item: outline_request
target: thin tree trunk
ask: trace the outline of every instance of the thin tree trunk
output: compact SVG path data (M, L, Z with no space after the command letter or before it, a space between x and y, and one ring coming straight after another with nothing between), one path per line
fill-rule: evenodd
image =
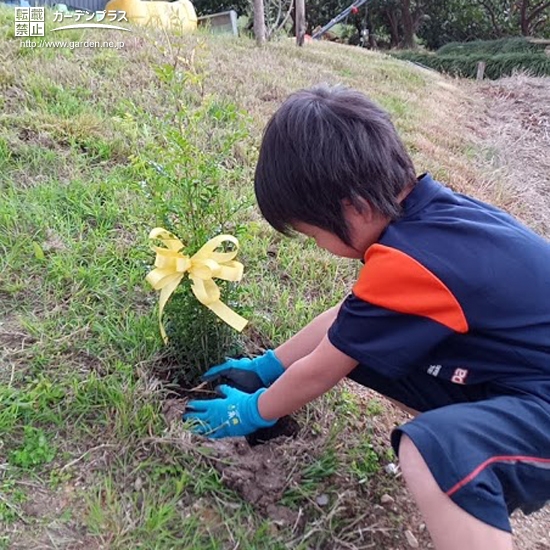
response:
M502 31L497 21L496 15L494 10L490 3L485 1L481 1L480 4L484 7L490 18L494 31L495 35L497 38L502 36Z
M403 38L403 47L411 49L415 47L414 34L413 21L412 17L410 4L410 0L402 0L401 4L402 10Z
M303 46L305 36L306 28L305 0L296 0L295 6L296 12L295 22L296 36L296 42L298 46Z
M367 5L366 12L366 26L368 34L368 42L370 49L376 49L377 45L376 38L373 30L374 28L372 21L372 15L371 10Z
M527 11L529 0L522 0L520 8L520 24L521 32L523 36L528 36L529 33L527 15Z
M388 19L389 24L390 36L390 48L398 48L399 43L398 19L393 9L389 8L390 9L386 9L386 15Z
M254 33L257 45L261 46L265 43L266 37L265 19L264 6L263 0L254 0L253 11L254 9Z

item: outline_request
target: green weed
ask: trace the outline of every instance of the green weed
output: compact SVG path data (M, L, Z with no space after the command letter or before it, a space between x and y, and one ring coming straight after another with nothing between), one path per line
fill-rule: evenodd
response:
M58 408L65 396L63 389L56 386L49 380L41 378L26 386L24 390L0 385L0 401L2 405L0 412L0 431L4 434L8 434L17 425L21 423L27 424L35 422L46 423L58 420ZM26 425L25 437L31 445L41 433L41 431Z
M352 449L348 452L351 458L350 469L352 473L356 476L360 483L364 483L380 471L380 457L376 451L369 437L364 437L359 440L359 444L354 442Z
M24 426L24 439L21 447L17 448L10 453L9 458L10 463L23 469L27 469L51 462L55 458L57 450L55 446L49 441L45 434L44 430L30 426Z
M288 489L284 494L281 500L283 505L292 507L297 505L302 501L315 495L319 490L321 484L337 472L340 462L334 448L328 446L323 453L303 470L298 484Z
M383 404L380 400L376 399L370 399L368 405L367 404L366 414L370 416L376 416L381 414L384 412L384 408Z
M8 478L0 482L0 525L13 523L19 519L22 515L19 509L20 505L27 501L27 496L24 491L17 487L13 479ZM2 548L3 541L0 537L0 548Z

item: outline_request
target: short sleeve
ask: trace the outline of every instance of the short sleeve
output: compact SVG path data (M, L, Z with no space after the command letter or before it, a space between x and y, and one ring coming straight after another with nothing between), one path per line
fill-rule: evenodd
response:
M464 333L468 331L468 324L461 306L447 285L435 274L414 258L397 249L376 243L367 250L364 266L350 296L345 300L334 323L328 332L329 341L343 353L389 377L400 377L429 360L432 351L453 333Z
M419 366L432 350L453 332L448 327L424 317L403 314L369 304L352 294L344 301L335 321L328 331L328 338L335 347L350 357L386 376L393 378L404 376L412 369Z

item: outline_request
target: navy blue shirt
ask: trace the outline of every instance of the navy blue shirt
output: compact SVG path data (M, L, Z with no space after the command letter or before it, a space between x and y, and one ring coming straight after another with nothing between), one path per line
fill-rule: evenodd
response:
M388 226L378 241L367 250L364 265L352 292L345 300L327 336L334 346L363 365L391 378L396 378L420 371L460 384L488 383L495 393L532 393L550 400L550 243L499 209L446 188L425 174L404 201L402 217Z

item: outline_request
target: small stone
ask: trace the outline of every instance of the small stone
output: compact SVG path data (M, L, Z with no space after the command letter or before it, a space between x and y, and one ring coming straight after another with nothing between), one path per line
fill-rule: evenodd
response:
M399 467L395 464L394 463L390 463L386 465L385 468L386 473L387 473L391 475L397 475L399 471Z
M139 477L137 477L134 483L134 487L136 491L140 491L142 489L143 485L143 480Z
M425 523L421 523L419 526L419 530L421 533L425 531L426 527L426 524Z
M407 542L411 548L419 548L419 544L416 538L410 530L407 530L404 532Z
M327 494L320 494L316 499L317 504L320 506L326 506L329 502L329 498Z
M385 505L389 504L393 504L395 501L395 499L389 495L388 494L384 494L381 498L380 500L381 504Z

